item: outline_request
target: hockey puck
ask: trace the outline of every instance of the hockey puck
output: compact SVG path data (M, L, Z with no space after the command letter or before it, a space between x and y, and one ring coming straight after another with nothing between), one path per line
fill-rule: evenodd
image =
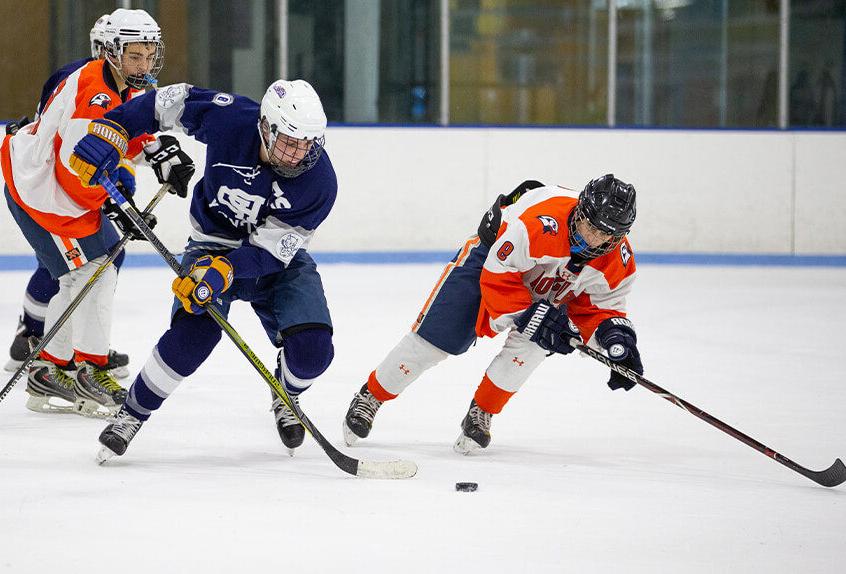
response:
M456 491L463 492L475 492L478 488L478 483L472 482L456 482L455 487Z

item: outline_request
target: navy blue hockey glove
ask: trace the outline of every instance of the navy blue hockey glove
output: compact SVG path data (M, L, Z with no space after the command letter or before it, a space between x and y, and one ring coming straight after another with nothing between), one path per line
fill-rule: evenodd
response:
M528 336L530 340L551 353L567 354L572 352L574 348L570 342L570 338L581 338L578 329L569 319L564 311L551 305L545 301L536 301L515 320L516 329Z
M131 240L147 240L141 231L137 228L128 215L123 212L119 206L109 197L102 207L103 214L124 234L128 235ZM138 211L144 221L151 229L155 227L157 223L155 215L149 213L145 214ZM123 194L129 204L137 210L131 194Z
M609 360L624 366L642 376L644 371L637 345L637 339L632 322L623 317L612 317L601 322L596 331L596 339L607 352ZM637 384L617 372L612 370L607 384L613 391L622 388L628 391Z
M162 135L155 141L144 147L145 158L153 169L160 184L171 184L173 193L182 198L187 197L189 182L195 171L193 160L182 150L179 142L174 136Z
M128 147L128 134L120 124L104 118L92 120L88 126L88 133L79 140L75 147L69 161L70 167L79 177L82 184L87 187L96 186L103 174L110 172L115 168L126 154Z
M118 188L122 195L128 199L135 195L136 188L135 171L128 163L121 162L116 169L109 173L109 178Z

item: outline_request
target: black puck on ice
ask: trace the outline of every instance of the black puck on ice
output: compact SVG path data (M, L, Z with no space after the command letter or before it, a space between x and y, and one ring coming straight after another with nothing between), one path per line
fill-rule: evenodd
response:
M478 488L478 483L472 482L456 482L455 487L456 491L463 492L475 492Z

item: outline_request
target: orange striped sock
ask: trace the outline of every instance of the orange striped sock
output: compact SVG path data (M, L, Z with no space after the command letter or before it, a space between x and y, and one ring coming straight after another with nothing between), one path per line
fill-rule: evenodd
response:
M485 374L474 396L477 405L483 410L492 414L498 414L513 395L513 392L506 391L496 386L486 374Z

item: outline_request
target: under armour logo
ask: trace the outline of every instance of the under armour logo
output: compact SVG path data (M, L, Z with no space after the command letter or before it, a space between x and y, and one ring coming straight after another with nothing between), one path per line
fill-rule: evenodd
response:
M518 359L520 358L514 357L512 360L513 363L517 364L518 367L522 367L524 365L525 361L521 360Z
M403 373L403 374L407 375L410 373L410 369L408 368L403 364L402 363L399 367L399 368Z

